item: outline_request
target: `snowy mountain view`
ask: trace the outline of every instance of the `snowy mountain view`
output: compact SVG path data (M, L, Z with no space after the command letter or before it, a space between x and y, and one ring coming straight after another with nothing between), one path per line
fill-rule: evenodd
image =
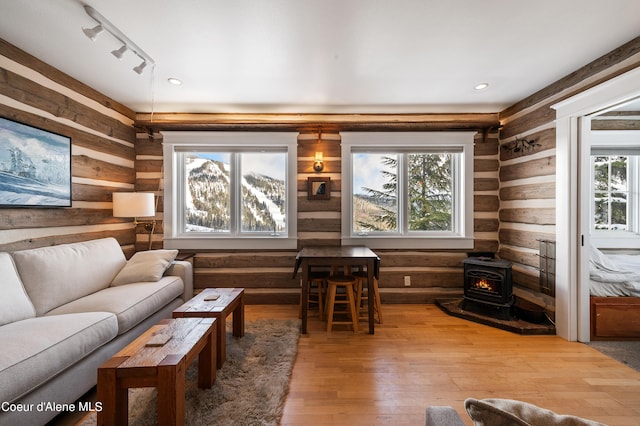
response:
M224 162L195 156L187 159L186 164L187 181L186 202L186 232L228 232L231 228L231 193L230 188L231 182L230 165ZM241 192L242 196L241 211L241 232L279 232L285 229L286 186L283 180L261 174L250 172L243 175L241 181Z
M71 206L71 193L70 144L69 138L0 118L0 205L9 206Z

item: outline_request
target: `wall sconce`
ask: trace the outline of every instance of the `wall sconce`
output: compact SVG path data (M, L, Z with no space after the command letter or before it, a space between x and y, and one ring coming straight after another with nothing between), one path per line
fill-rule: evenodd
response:
M323 153L321 152L315 152L315 160L313 166L314 171L318 172L322 171L324 167L323 160Z
M134 192L116 192L112 194L113 196L113 217L134 217L134 225L143 224L146 231L149 232L149 250L151 249L152 241L152 237L156 224L156 220L146 221L138 221L137 217L151 217L155 216L154 193Z

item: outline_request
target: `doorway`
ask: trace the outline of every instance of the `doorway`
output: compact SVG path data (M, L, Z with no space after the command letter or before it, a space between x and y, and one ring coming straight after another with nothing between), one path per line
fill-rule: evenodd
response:
M640 67L616 77L552 106L556 111L556 230L557 250L556 319L556 329L559 336L571 341L589 342L590 338L589 327L589 277L588 272L589 226L588 213L583 206L589 183L584 157L589 155L590 147L587 130L590 132L590 116L629 101L640 96Z

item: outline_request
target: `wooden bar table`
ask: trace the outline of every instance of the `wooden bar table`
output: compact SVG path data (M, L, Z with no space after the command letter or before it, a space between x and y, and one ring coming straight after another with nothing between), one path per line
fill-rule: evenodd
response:
M372 289L374 277L376 273L379 260L377 254L367 247L363 246L327 246L311 247L304 248L299 251L296 257L296 262L293 275L295 277L300 267L302 268L302 292L301 333L306 335L307 331L307 316L308 282L312 267L317 266L346 267L362 267L366 268L367 276L367 285L369 289ZM374 297L368 297L368 311L369 333L374 335Z

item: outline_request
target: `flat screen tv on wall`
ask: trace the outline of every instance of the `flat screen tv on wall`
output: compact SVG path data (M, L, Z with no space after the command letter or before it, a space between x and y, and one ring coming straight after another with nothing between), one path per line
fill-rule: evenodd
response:
M0 117L0 207L71 207L71 138L66 136Z

